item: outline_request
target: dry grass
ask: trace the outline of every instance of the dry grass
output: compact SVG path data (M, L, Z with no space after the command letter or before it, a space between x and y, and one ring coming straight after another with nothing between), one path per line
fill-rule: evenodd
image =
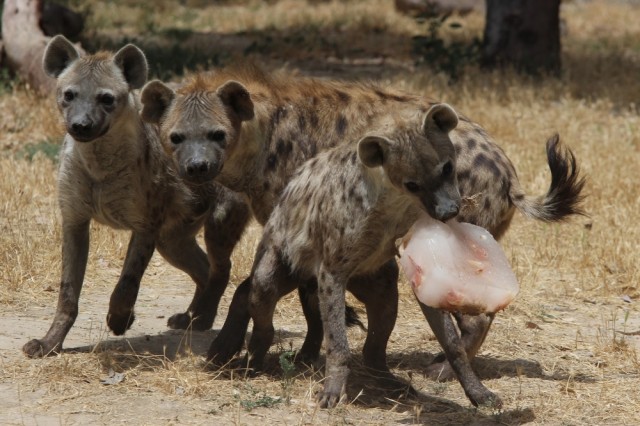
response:
M502 396L506 409L498 413L472 410L457 383L434 383L421 375L438 348L406 285L402 283L401 311L388 350L392 369L422 392L417 398L397 398L379 392L355 359L348 403L332 411L317 410L312 403L321 375L300 366L287 381L278 360L282 353L300 346L303 336L302 316L295 296L286 297L275 312L279 338L268 359L266 374L247 379L240 370L208 371L201 356L222 323L234 287L247 275L260 229L253 227L235 253L232 280L213 331L200 333L164 331L165 318L188 305L193 285L156 255L144 279L137 309L138 320L126 338L113 338L104 328L108 295L118 276L127 243L127 234L96 225L92 231L91 251L80 316L66 343L76 350L45 360L28 360L18 352L27 339L43 335L55 309L60 265L60 220L55 201L55 164L42 154L29 161L21 157L26 145L59 139L61 134L52 98L40 100L20 84L0 96L0 228L0 315L5 326L0 334L0 393L0 423L18 424L133 422L143 424L223 423L488 424L639 424L640 350L640 300L638 255L640 196L637 171L640 167L640 121L636 104L640 86L640 25L633 2L564 2L563 78L535 80L507 73L485 73L471 67L455 85L447 85L447 77L426 68L412 70L409 37L421 31L420 25L393 12L390 0L321 2L312 6L294 0L227 2L214 6L202 1L158 2L153 8L122 0L117 7L108 2L89 2L95 35L120 33L145 37L146 31L179 28L223 34L296 34L306 26L314 37L298 42L277 37L261 60L275 67L283 66L282 57L307 72L353 77L382 75L384 84L426 93L451 103L481 124L503 144L529 193L543 193L548 183L543 144L556 130L573 149L588 177L586 209L590 215L561 225L546 225L517 217L503 244L521 283L520 297L498 318L475 366L486 384ZM481 15L457 19L465 25L459 37L477 36L482 27ZM125 374L125 380L115 385L100 385L111 369ZM354 355L360 352L364 334L356 329L349 334ZM364 59L385 56L384 65Z

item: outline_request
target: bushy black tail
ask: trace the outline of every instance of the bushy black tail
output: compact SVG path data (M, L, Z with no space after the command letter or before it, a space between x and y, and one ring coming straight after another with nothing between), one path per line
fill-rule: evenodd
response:
M363 331L366 331L366 328L362 322L359 318L359 316L356 311L353 307L347 304L345 307L345 320L347 327L359 326Z
M576 159L572 151L560 143L560 135L556 134L547 141L546 147L548 163L551 174L551 184L546 194L538 197L526 196L519 186L512 186L510 196L515 206L527 216L548 222L561 221L572 215L586 215L581 205L585 197L582 193L585 183L585 178L581 175Z

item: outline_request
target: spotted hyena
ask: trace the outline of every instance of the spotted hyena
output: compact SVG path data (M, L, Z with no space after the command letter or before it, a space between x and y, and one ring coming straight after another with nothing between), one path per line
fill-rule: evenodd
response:
M170 263L188 273L197 284L195 296L187 312L174 315L168 320L171 328L185 328L190 325L197 329L210 328L222 292L226 286L230 269L229 256L249 217L248 206L230 191L216 184L194 186L180 179L171 161L162 148L155 127L144 123L139 116L140 105L133 91L144 85L147 75L147 64L144 54L135 46L127 45L114 54L102 53L81 57L73 45L61 35L50 40L44 55L43 66L48 75L57 78L56 101L67 131L62 149L58 179L58 197L63 227L62 274L57 311L49 331L43 338L29 341L23 349L28 356L41 356L60 351L64 340L78 315L78 301L83 282L89 247L89 227L92 219L114 228L132 230L131 237L121 276L111 297L107 322L114 334L123 334L134 320L133 310L141 278L156 247ZM195 234L204 226L211 263L195 241ZM222 239L217 236L219 229L226 230Z
M334 407L345 392L348 370L349 349L344 321L345 292L352 280L376 275L381 267L394 259L396 252L396 240L406 234L422 210L438 220L446 221L458 215L461 201L455 174L455 150L447 134L457 125L458 119L453 109L445 104L435 104L425 114L421 124L414 118L389 117L378 122L379 129L370 132L356 144L343 144L321 153L301 166L287 186L265 226L252 272L252 282L249 298L249 309L254 326L248 349L252 366L260 366L274 336L273 315L278 299L296 288L300 281L317 280L320 310L324 329L326 356L324 387L318 396L321 407ZM469 396L474 404L495 403L493 394L476 381L480 388L472 387Z
M198 174L191 179L206 180L215 179L224 185L247 196L254 214L261 224L265 224L296 169L319 153L343 144L352 144L389 115L409 111L426 113L432 103L425 98L367 84L337 82L275 74L269 75L257 69L245 69L196 75L179 90L174 91L158 81L148 83L142 93L143 119L160 125L162 141L173 154L176 166L184 176ZM556 221L578 212L582 185L572 154L554 143L548 151L553 179L547 195L538 198L526 197L521 188L513 166L504 153L478 124L460 115L460 123L449 133L457 155L459 184L463 196L475 195L476 207L461 213L461 219L483 226L499 238L506 230L516 209L543 220ZM365 305L369 324L364 350L364 363L370 367L386 371L386 343L395 323L397 304L397 265L391 260L377 275L350 282L350 288ZM491 321L489 316L456 316L465 350L448 345L457 335L449 314L421 305L440 343L456 357L453 367L458 376L483 341ZM239 286L234 296L226 322L209 349L208 358L224 362L241 349L250 317L248 310L249 279ZM305 358L316 358L322 342L322 326L312 285L300 285L299 290L309 330L300 353Z

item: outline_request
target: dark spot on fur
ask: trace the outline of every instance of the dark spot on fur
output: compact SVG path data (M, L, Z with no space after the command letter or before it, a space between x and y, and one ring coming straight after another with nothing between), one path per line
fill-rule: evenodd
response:
M387 94L383 92L379 89L375 89L374 91L375 93L383 102L387 100L388 99Z
M263 189L264 191L268 191L270 187L270 183L269 181L265 181L263 184Z
M332 341L334 340L334 335L333 333L329 333L329 340Z
M470 139L468 140L467 141L467 145L469 150L474 150L476 148L477 144L476 140L474 139Z
M304 131L306 128L306 119L304 115L300 114L298 116L298 126L300 131Z
M316 113L315 112L311 112L309 118L310 124L313 129L314 129L318 128L319 124L319 119Z
M462 146L457 144L455 144L454 147L455 152L456 156L459 156L462 149Z
M500 177L501 174L499 169L496 164L483 153L479 153L475 158L473 163L474 167L483 167L487 169L492 172L495 177Z
M287 114L287 112L286 108L282 107L278 107L273 114L271 118L271 123L273 127L275 127L279 124L282 119L286 118Z
M357 152L353 152L351 155L351 159L350 160L352 165L356 164L357 156Z
M514 200L519 202L520 201L524 200L524 198L525 198L523 194L517 194L513 196L513 198Z
M343 137L346 131L348 123L346 118L343 114L339 114L338 118L336 122L336 131L339 137Z
M327 287L327 293L328 295L332 295L333 291L334 290L330 287Z
M326 351L326 355L329 356L332 354L332 350L329 348L327 348Z
M486 197L483 204L483 209L487 211L490 211L492 206L491 205L491 201L489 197Z
M486 143L482 143L481 145L481 149L486 152L490 152L491 150L489 144Z
M458 170L457 174L458 180L459 182L469 180L471 174L470 170L466 169L462 169L464 170Z
M477 176L473 175L474 176L470 176L468 186L473 189L478 189L478 180Z
M268 156L267 161L266 171L270 172L275 170L277 162L277 157L275 153L272 153Z
M347 93L340 90L337 90L336 93L339 100L340 101L344 103L348 103L351 99L351 96Z

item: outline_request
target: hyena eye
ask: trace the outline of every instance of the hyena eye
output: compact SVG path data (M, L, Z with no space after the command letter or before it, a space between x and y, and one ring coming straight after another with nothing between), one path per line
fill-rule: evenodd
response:
M419 191L420 190L420 186L416 183L414 182L406 182L404 185L407 190L412 193L415 193Z
M72 90L66 90L63 95L66 102L69 102L73 100L75 96Z
M451 162L452 161L447 161L443 166L441 174L443 178L444 176L445 178L449 177L452 174L453 170L453 166Z
M226 136L225 132L220 130L216 131L209 131L207 134L207 139L213 142L223 142Z
M185 139L183 135L178 133L173 133L170 135L170 139L172 143L177 145L178 144L182 143L184 140Z
M113 105L115 101L115 97L113 95L106 93L108 94L103 94L99 96L99 102L103 104L105 106L111 106Z

